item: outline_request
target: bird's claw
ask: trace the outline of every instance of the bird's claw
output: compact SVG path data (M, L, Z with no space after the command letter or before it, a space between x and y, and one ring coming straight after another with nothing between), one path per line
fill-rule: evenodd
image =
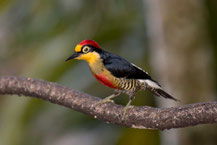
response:
M114 101L108 98L106 98L97 102L96 102L95 106L96 104L96 106L102 104L109 102L114 103Z
M123 110L122 109L122 113L121 116L122 114L121 119L122 121L126 119L126 116L127 110L133 107L132 105L128 105L130 106L125 106Z

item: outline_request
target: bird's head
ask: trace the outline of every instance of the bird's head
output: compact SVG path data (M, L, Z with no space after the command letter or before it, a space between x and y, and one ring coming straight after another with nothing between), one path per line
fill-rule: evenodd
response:
M98 43L92 40L83 40L83 41L76 45L75 50L75 52L68 58L65 60L67 61L71 59L76 59L85 60L89 63L91 63L95 61L95 60L100 58L100 54L98 53L101 49Z

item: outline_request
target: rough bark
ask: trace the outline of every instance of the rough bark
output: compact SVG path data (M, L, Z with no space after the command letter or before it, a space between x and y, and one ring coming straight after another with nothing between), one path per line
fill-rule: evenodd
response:
M8 94L13 95L20 95L29 96L41 99L73 109L89 115L95 118L106 121L108 123L116 124L127 127L143 129L159 129L161 130L175 128L179 128L197 125L200 124L213 123L217 123L217 102L208 102L193 104L185 105L177 107L167 108L155 108L147 106L137 107L133 107L128 110L125 120L121 120L121 111L124 107L110 102L103 104L95 105L100 99L78 91L71 89L55 83L29 78L9 76L2 76L0 79L0 94L4 95Z

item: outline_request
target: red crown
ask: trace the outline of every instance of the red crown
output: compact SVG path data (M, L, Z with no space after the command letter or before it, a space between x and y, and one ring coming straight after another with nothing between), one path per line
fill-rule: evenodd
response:
M90 45L96 48L100 49L100 47L98 43L92 40L83 40L83 41L79 43L79 44L83 46L84 45Z

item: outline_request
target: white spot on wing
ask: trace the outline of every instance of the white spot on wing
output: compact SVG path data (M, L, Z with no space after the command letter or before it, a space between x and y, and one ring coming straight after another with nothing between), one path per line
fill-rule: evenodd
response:
M162 88L155 82L151 80L138 80L142 83L147 83L147 85L149 85L151 87L156 88L160 88L158 89Z
M146 73L147 75L148 73L141 68L136 65L132 63L131 63L133 66Z

